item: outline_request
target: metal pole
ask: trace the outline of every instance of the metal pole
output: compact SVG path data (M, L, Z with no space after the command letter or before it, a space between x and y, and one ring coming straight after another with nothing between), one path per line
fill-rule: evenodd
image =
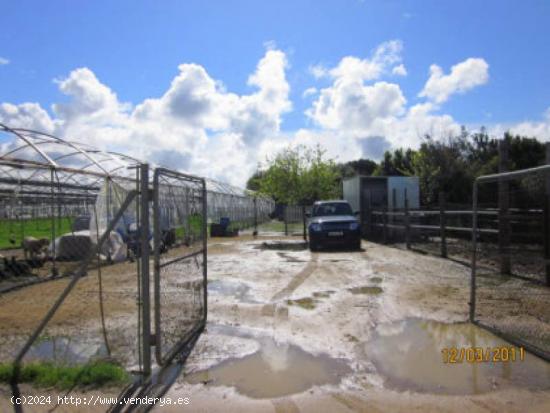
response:
M471 269L470 304L470 321L473 322L475 321L476 300L476 277L477 243L477 227L478 205L478 184L477 179L474 183L473 191L472 222L472 246Z
M499 216L498 224L499 238L500 269L502 274L511 274L510 255L510 243L509 212L509 183L505 178L501 177L498 184L498 194ZM508 171L508 140L502 140L499 144L499 171L500 173Z
M147 378L151 373L151 344L150 301L150 277L149 258L150 254L149 247L149 236L150 232L149 213L149 164L142 164L140 168L140 222L141 226L140 231L141 251L141 291L142 295L141 299L142 305L142 329L143 373Z
M445 192L441 191L439 194L439 198L440 220L440 228L441 250L441 256L446 259L447 256L446 228L445 230L446 225L445 204Z
M253 232L255 236L258 235L258 219L257 202L257 198L255 195L253 199L254 215L254 232Z
M162 332L161 331L160 302L160 247L161 239L160 216L159 193L159 169L156 169L154 173L153 184L153 226L154 248L154 313L155 327L154 342L157 361L161 360L161 350L160 345ZM168 228L169 232L172 229Z
M545 206L544 211L544 245L545 273L546 277L546 284L550 287L550 173L547 172L545 182L546 190L544 206ZM546 164L550 164L550 143L546 143Z
M56 248L56 243L55 214L55 199L54 182L54 178L55 172L54 168L51 168L51 207L50 211L51 215L51 222L52 230L51 228L52 244L52 278L58 275L56 264L56 258L57 253Z
M191 192L189 188L185 188L185 234L185 239L186 245L190 245L192 241L191 238L191 233L189 207L189 197Z
M207 195L206 182L204 179L202 182L202 191L203 199L202 216L203 214L202 221L203 251L203 296L204 316L203 318L205 326L207 319L208 308L207 297L207 221L206 223L207 215Z

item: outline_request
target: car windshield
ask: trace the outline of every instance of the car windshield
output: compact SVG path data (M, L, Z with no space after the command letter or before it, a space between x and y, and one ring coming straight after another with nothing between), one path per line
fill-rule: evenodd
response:
M325 203L315 206L314 207L312 216L329 216L348 215L352 215L352 211L350 205L346 203Z

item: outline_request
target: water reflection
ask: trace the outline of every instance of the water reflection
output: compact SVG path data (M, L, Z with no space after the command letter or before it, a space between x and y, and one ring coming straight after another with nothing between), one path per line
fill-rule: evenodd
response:
M386 379L386 384L397 389L448 394L477 394L513 385L534 389L550 389L550 364L526 352L524 361L506 362L444 363L442 351L446 349L480 347L484 348L511 347L509 343L474 325L467 323L448 324L415 319L409 319L400 322L380 325L377 329L373 338L366 346L367 354L378 370Z

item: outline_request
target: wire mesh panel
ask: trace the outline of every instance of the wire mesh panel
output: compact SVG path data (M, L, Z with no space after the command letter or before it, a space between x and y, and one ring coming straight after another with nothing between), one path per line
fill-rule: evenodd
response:
M274 208L274 203L272 199L257 194L251 193L247 194L246 191L242 191L238 194L234 193L224 193L211 189L207 189L207 215L208 223L216 225L220 223L224 220L228 220L227 232L232 234L236 234L241 230L254 227L269 220Z
M140 313L141 296L139 267L131 248L131 240L140 227L138 178L110 176L61 167L47 168L0 160L0 172L3 180L0 205L10 206L3 218L0 240L6 248L1 251L0 268L0 363L12 369L14 395L24 396L50 395L49 407L61 412L71 408L63 397L90 397L83 392L92 385L100 389L101 397L116 396L143 371ZM101 405L108 404L106 400L95 400Z
M159 364L165 364L172 359L182 347L204 329L207 313L206 282L206 232L207 212L205 183L202 179L162 169L156 169L154 179L154 206L155 288L155 319L156 357Z
M549 213L550 189L550 179L547 166L528 170L479 178L474 188L474 253L472 263L472 320L491 329L511 341L522 345L545 358L550 359L550 217Z

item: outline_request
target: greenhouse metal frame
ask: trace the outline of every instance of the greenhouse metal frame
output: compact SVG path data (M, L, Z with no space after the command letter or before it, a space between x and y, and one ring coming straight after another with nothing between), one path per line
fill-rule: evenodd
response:
M52 361L58 361L57 351L70 356L69 363L87 363L101 359L115 360L134 379L119 393L126 394L150 378L155 367L165 366L202 332L206 322L207 308L207 225L228 217L236 230L256 226L267 219L275 206L273 200L228 184L150 165L135 158L29 129L0 125L0 178L0 243L0 301L13 299L24 309L38 307L37 311L21 318L17 310L8 326L2 326L3 336L0 346L10 345L18 350L12 359L2 360L14 363L13 383L16 389L20 373L27 363L34 362L43 347L53 348Z

